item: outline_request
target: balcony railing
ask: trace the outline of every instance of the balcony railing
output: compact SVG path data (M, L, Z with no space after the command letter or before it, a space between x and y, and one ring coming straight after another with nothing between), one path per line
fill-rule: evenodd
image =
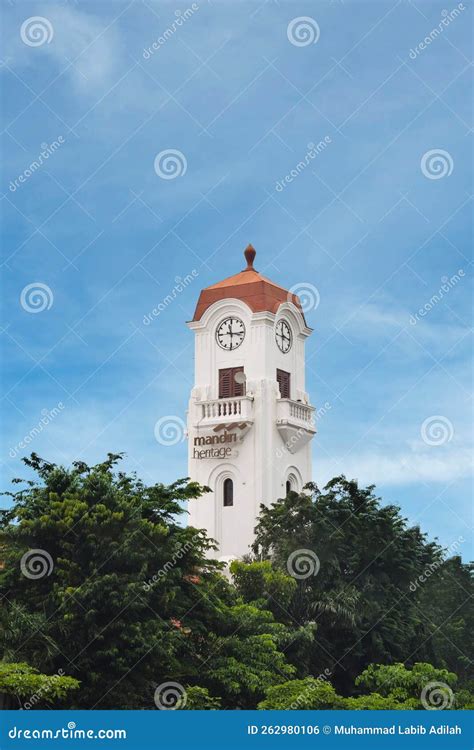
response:
M314 429L314 425L313 412L315 411L314 407L308 405L298 401L294 401L290 399L278 399L277 404L277 421L294 422L302 423L309 429Z
M252 412L253 398L247 396L237 397L199 402L198 406L201 410L200 420L211 421L217 421L223 419L230 419L245 420L252 419Z
M316 432L315 422L313 416L315 408L301 402L285 398L277 400L277 428L283 440L288 451L293 454L302 449L312 438Z

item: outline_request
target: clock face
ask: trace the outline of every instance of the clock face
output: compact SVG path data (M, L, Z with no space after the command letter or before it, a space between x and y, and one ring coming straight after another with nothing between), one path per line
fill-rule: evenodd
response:
M292 344L292 337L291 330L289 326L285 320L279 320L276 326L275 335L277 344L279 348L283 353L287 353L290 349Z
M245 327L243 322L239 318L233 317L228 317L221 322L218 327L216 333L216 339L219 346L226 350L233 350L239 347L242 343L245 337Z

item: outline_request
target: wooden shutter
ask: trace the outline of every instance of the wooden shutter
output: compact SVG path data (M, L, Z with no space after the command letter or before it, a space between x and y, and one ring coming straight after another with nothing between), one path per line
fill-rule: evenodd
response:
M237 397L245 395L245 382L240 383L235 380L236 373L245 371L243 367L236 367L234 368L219 369L219 398L228 398Z
M280 398L290 398L290 373L279 369L277 369L277 380L279 385L280 393Z
M231 396L231 391L230 393L231 385L231 369L220 369L219 372L219 398L227 398Z

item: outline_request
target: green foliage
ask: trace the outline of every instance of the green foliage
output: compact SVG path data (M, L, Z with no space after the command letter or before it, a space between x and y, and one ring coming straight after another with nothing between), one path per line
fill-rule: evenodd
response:
M207 689L197 686L187 687L186 692L187 697L186 706L186 710L217 710L221 709L221 700L218 698L212 697Z
M295 667L297 676L305 677L309 670L309 655L314 645L317 627L314 623L299 624L290 613L290 607L297 590L297 582L286 573L273 567L269 561L245 563L238 561L232 561L230 568L236 590L244 600L255 607L272 612L277 621L287 626L277 631L279 648L286 654L288 659Z
M23 658L31 664L40 666L44 669L49 669L53 662L53 656L58 653L58 646L47 633L47 621L45 615L41 612L29 612L24 605L17 603L11 604L7 602L0 607L0 653L4 661L13 662L16 658L17 653L21 650Z
M443 561L440 566L425 572L425 582L419 582L418 596L419 602L417 611L420 618L424 620L425 627L429 634L430 651L424 655L430 661L434 660L457 674L463 683L473 679L472 658L474 651L474 608L472 604L474 597L474 566L470 564L463 564L459 555Z
M370 665L355 681L356 685L378 693L383 696L388 697L396 695L397 699L406 700L410 698L418 699L424 687L430 682L439 682L454 688L458 677L444 669L438 669L427 663L415 663L410 670L402 662L391 665Z
M266 699L258 704L257 709L262 710L293 710L338 709L344 708L344 700L335 694L335 690L329 681L308 677L302 680L288 681L267 690Z
M393 665L370 665L356 680L356 686L370 691L370 693L347 698L337 695L333 687L328 681L311 677L300 680L293 680L268 689L265 700L259 703L258 709L312 710L318 709L375 710L419 710L425 708L421 699L423 690L431 684L435 685L441 699L445 699L447 707L460 708L469 708L472 704L473 696L463 692L455 694L451 691L457 680L456 675L424 663L417 663L409 670L402 663Z
M458 680L457 675L445 669L439 669L428 663L415 663L410 669L401 663L389 665L370 665L355 681L356 687L371 691L370 694L346 699L346 708L351 709L390 709L403 710L410 709L421 710L426 708L421 697L426 690L425 702L434 707L437 705L430 696L429 685L433 686L441 703L445 703L446 707L461 709L468 708L472 705L473 697L468 690L455 691Z
M474 691L471 687L471 689L461 689L456 691L455 704L455 709L474 710Z
M214 695L221 696L224 707L241 708L253 708L262 697L268 687L292 676L295 671L278 648L279 637L285 629L283 625L275 622L271 613L239 602L231 606L227 606L221 602L218 610L208 610L209 621L204 634L197 637L190 633L188 644L191 651L199 656L192 675ZM189 673L190 654L187 649L179 654Z
M289 607L297 587L296 581L288 575L277 569L273 568L269 561L247 563L235 560L231 564L230 569L235 587L246 602L258 601L264 607L274 613L281 621L285 621L285 610Z
M454 690L457 673L461 677L454 700L457 708L473 706L469 647L473 645L474 618L466 598L472 590L472 570L457 558L443 560L441 548L428 542L418 528L409 528L395 506L381 507L371 487L364 489L342 477L332 480L321 494L313 485L302 495L294 493L261 511L254 550L259 560L231 563L232 583L221 574L222 565L211 558L214 545L204 531L181 525L184 501L201 496L207 489L187 480L147 486L134 476L116 470L120 456L110 453L106 461L92 467L77 461L70 470L48 463L34 454L25 463L38 473L40 482L29 481L12 495L12 508L0 512L0 659L0 689L5 707L41 690L33 708L67 699L69 709L154 709L154 687L172 680L187 688L187 709L322 708L421 708L420 694L426 682L441 682ZM297 549L312 549L320 559L319 574L297 580L288 573L287 558ZM46 576L26 576L21 562L30 550L44 550L54 563ZM408 654L415 663L401 664Z
M345 698L343 702L343 708L350 710L413 710L415 707L412 701L407 701L403 702L391 697L386 697L376 693L354 697Z
M13 508L1 514L0 541L4 566L0 573L0 594L8 594L12 609L3 611L6 623L3 634L4 656L18 649L18 656L38 668L56 671L69 662L82 687L73 697L71 708L153 708L153 685L172 680L208 689L211 695L221 698L224 707L253 707L268 687L292 676L294 669L279 649L278 642L289 639L288 628L263 607L246 604L236 590L220 575L220 564L208 558L213 546L203 531L180 525L177 520L183 512L183 501L201 495L205 488L182 479L169 486L158 484L148 487L135 477L114 471L120 456L110 455L106 461L92 468L77 462L70 471L46 462L34 455L27 462L42 479L13 494ZM23 574L19 563L29 549L45 549L55 564L49 575L33 579ZM37 624L41 630L34 649L34 639L22 638L22 631Z
M58 674L50 676L39 673L36 669L25 663L9 663L0 661L0 693L20 699L26 699L25 704L27 708L34 706L41 707L54 701L64 699L70 691L79 689L79 683L76 679Z
M400 663L390 665L370 665L355 681L356 686L365 688L374 695L380 696L393 704L393 708L404 708L423 709L424 707L421 697L424 689L431 684L437 685L436 690L445 698L446 704L453 704L453 708L463 708L465 701L470 699L468 695L457 695L454 691L458 679L457 675L445 669L438 669L428 663L415 663L411 669ZM348 707L358 708L356 704L349 703ZM359 698L350 700L360 701Z
M136 478L112 472L117 456L95 467L76 466L70 471L51 465L34 456L30 462L44 482L16 493L14 507L3 515L1 537L5 566L0 579L0 591L14 591L15 604L28 608L35 615L44 614L48 624L46 636L62 646L52 665L56 670L64 664L64 657L72 660L82 684L77 707L92 707L99 699L101 708L130 707L129 697L141 692L155 676L154 659L172 669L174 644L178 636L168 621L179 607L176 603L182 589L187 596L183 576L201 565L204 579L216 568L202 561L210 545L204 534L178 526L172 519L181 512L181 501L202 491L196 485L182 480L168 487L161 485L146 487ZM33 580L21 573L19 562L23 554L33 548L45 549L55 563L51 575ZM170 562L175 560L164 576L153 577Z
M466 678L473 673L468 646L473 644L474 621L468 594L472 589L471 571L460 563L443 563L442 549L435 543L429 543L418 527L409 527L396 506L382 506L371 487L363 488L341 476L331 480L321 493L313 484L301 494L292 493L268 507L261 507L254 546L255 554L270 561L276 569L286 573L288 557L296 550L307 549L317 554L321 565L318 574L297 581L296 591L286 610L298 624L317 623L317 637L305 662L306 673L317 674L327 667L331 670L336 688L344 694L352 693L355 679L370 663L391 663L409 658L415 661L429 661L443 667L461 669ZM427 569L435 570L426 589L415 584ZM438 571L447 571L441 592L435 592Z

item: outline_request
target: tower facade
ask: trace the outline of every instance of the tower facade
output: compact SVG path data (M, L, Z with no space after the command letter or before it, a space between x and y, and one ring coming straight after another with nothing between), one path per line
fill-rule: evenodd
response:
M268 505L292 490L299 491L312 478L310 442L315 433L313 413L305 387L305 340L312 331L306 324L299 298L266 278L254 269L255 251L251 245L244 252L247 266L243 271L201 291L193 320L188 325L195 334L195 384L192 390L188 409L189 476L212 491L189 503L189 524L204 529L219 545L219 558L239 558L248 553L261 503Z

